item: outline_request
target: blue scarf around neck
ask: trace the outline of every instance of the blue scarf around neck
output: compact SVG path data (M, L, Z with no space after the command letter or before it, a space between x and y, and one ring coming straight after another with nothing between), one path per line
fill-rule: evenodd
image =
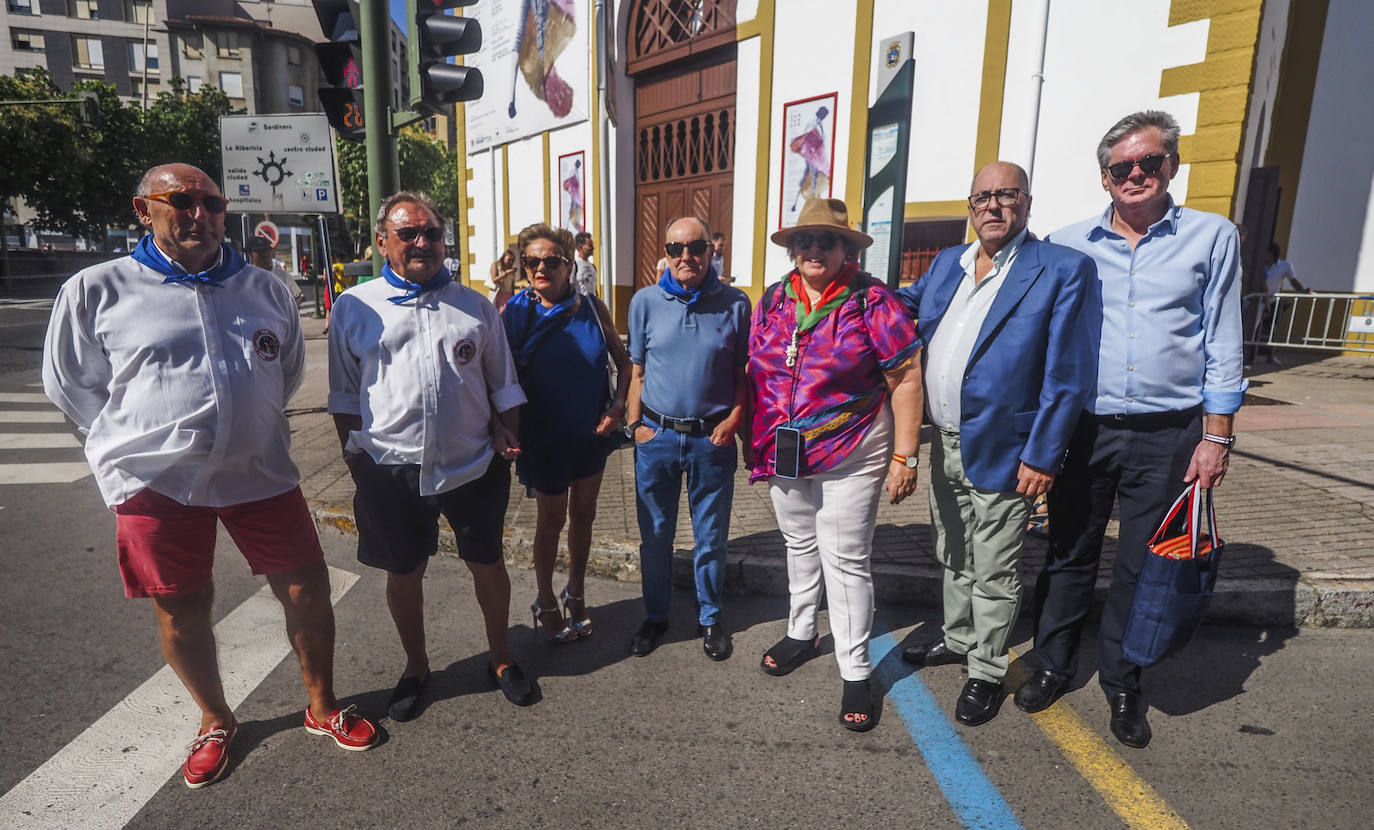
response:
M154 243L153 236L150 234L143 237L129 256L136 261L165 276L162 284L196 282L219 287L224 279L236 273L243 268L245 261L232 247L225 243L220 244L221 255L218 264L206 270L196 273L190 273L167 259Z
M406 290L406 294L387 298L391 303L400 304L415 299L423 293L441 288L452 280L450 271L442 265L437 273L424 283L414 283L398 275L392 268L388 260L383 262L382 275L388 284L396 288Z
M544 307L536 291L532 288L518 292L507 303L502 315L507 331L509 343L515 363L519 368L528 366L535 352L544 339L567 323L566 312L570 311L578 300L578 293L570 287L569 294L566 298L550 307Z
M689 308L703 295L710 293L714 286L718 284L718 279L714 267L709 267L706 276L697 289L693 290L687 289L673 277L670 268L665 267L657 285L672 297L682 302Z

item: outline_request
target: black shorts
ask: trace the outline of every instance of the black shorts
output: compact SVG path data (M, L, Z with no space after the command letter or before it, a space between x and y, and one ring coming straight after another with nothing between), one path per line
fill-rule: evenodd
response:
M510 463L494 457L482 477L444 493L423 497L419 492L419 465L378 465L365 452L345 456L355 485L354 510L359 536L358 561L397 574L411 573L438 550L438 517L442 514L448 521L456 537L460 558L473 564L487 564L502 561L504 517L509 499Z

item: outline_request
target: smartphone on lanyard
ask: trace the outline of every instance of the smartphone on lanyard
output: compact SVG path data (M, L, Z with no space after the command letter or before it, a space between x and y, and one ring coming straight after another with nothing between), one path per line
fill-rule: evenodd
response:
M802 438L800 430L792 427L778 427L775 432L775 467L774 474L781 478L797 479L799 472Z

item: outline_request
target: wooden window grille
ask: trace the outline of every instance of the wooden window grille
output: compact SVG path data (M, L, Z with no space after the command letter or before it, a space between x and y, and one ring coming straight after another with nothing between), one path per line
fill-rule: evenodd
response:
M671 61L680 57L705 51L733 41L736 22L735 0L643 0L632 13L627 37L629 57L627 68L631 74Z
M642 184L733 171L734 125L734 108L725 108L640 127L638 131L637 180Z

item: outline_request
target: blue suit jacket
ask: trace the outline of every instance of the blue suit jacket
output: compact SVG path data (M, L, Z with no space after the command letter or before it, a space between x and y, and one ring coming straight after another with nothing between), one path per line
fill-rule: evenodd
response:
M963 376L960 425L962 462L968 479L979 488L1004 492L1016 490L1018 462L1056 475L1059 471L1076 421L1095 391L1101 320L1100 290L1093 259L1067 247L1044 242L1027 235L989 310ZM921 339L929 345L965 273L958 262L966 244L942 250L920 280L896 293L915 317Z

